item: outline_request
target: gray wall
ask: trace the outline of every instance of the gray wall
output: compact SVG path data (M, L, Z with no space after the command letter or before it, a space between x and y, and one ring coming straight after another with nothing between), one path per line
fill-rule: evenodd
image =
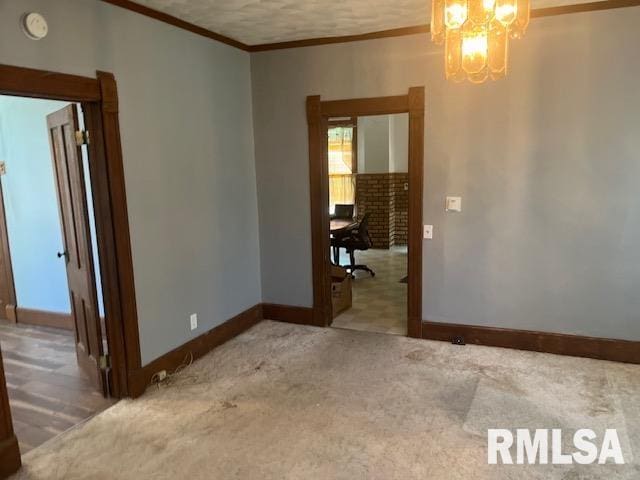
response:
M408 172L408 136L409 114L396 114L389 116L389 170L392 172L399 172L404 173Z
M0 63L92 76L96 69L112 71L118 82L120 98L120 118L143 364L230 318L261 301L257 206L251 104L250 59L247 53L122 9L93 0L5 0L0 3ZM47 38L38 42L29 40L19 31L19 15L30 10L42 12L49 20L50 32ZM190 313L199 313L199 328L192 333L189 329Z
M640 204L638 200L640 92L640 58L636 50L640 42L640 7L534 19L524 40L511 42L511 70L506 80L481 85L455 84L444 81L442 48L434 46L425 35L252 54L253 101L264 301L303 306L312 306L311 253L305 96L316 93L330 99L404 94L410 86L427 86L424 222L435 225L435 239L424 243L423 281L424 319L640 340ZM443 200L448 193L463 196L463 213L446 215ZM281 150L282 137L287 136L289 149Z
M362 117L358 118L357 141L358 153L357 157L358 165L358 173L389 173L390 149L390 138L389 115L380 116Z
M358 173L365 173L370 174L377 173L400 172L406 173L408 169L408 114L401 114L358 117L357 146Z

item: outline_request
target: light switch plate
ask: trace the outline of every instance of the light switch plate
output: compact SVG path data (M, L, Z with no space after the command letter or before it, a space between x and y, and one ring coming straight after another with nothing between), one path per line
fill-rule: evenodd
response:
M190 324L191 330L195 330L198 326L198 319L197 314L192 314L190 317Z
M457 197L449 196L447 197L446 198L446 211L449 212L461 212L462 210L462 201L461 197Z
M424 239L433 239L433 225L424 225Z

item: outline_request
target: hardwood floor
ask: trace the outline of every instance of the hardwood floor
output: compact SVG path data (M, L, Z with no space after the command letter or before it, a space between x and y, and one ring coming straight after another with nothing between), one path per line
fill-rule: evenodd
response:
M73 332L51 328L12 324L4 320L0 320L0 339L14 428L23 454L79 423L114 404L116 400L106 399L96 391L78 368L76 361Z

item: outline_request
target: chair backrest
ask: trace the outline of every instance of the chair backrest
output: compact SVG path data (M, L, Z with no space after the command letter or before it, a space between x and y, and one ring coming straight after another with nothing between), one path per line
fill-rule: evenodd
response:
M357 230L359 239L370 248L374 245L369 234L368 227L369 220L370 216L370 212L364 214L364 216L358 225Z
M354 204L336 204L333 216L333 218L342 219L352 219L354 215Z

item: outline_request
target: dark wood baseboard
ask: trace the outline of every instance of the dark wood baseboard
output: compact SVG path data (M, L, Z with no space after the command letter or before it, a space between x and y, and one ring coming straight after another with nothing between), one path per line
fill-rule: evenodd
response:
M422 338L451 342L457 337L462 337L466 343L509 348L630 363L640 364L640 342L607 339L541 332L442 323L422 321ZM149 385L154 374L162 370L171 373L185 361L191 352L194 360L205 355L215 348L247 330L264 319L304 325L321 326L314 323L313 308L264 303L255 306L243 312L219 326L171 351L130 374L129 378L130 396L136 398L143 394Z
M640 341L634 341L610 339L563 334L479 326L462 325L423 321L422 330L422 338L426 339L452 342L457 337L461 337L465 343L471 344L509 348L562 355L581 357L636 364L640 364Z
M23 308L19 307L15 309L17 323L19 323L50 327L72 330L74 329L73 320L70 314Z
M276 304L265 303L262 304L263 312L263 318L266 319L295 324L324 327L325 325L317 321L313 314L313 309L308 307L291 306Z
M11 322L16 323L17 321L16 310L16 306L14 305L9 304L5 306L5 311L6 319Z
M21 465L21 457L17 440L14 434L13 436L7 439L0 441L0 479L5 479L20 469Z
M191 352L194 360L205 355L215 348L247 330L264 319L307 325L313 325L313 310L310 308L271 304L259 304L243 312L219 326L161 356L150 363L135 371L129 377L129 396L136 398L143 394L150 384L154 374L163 370L171 372L184 363Z
M154 374L165 369L169 374L182 364L191 353L194 360L204 356L216 347L224 343L250 328L262 320L262 305L259 304L243 312L222 324L180 346L130 374L129 379L129 395L134 398L138 397L143 394L149 385Z

